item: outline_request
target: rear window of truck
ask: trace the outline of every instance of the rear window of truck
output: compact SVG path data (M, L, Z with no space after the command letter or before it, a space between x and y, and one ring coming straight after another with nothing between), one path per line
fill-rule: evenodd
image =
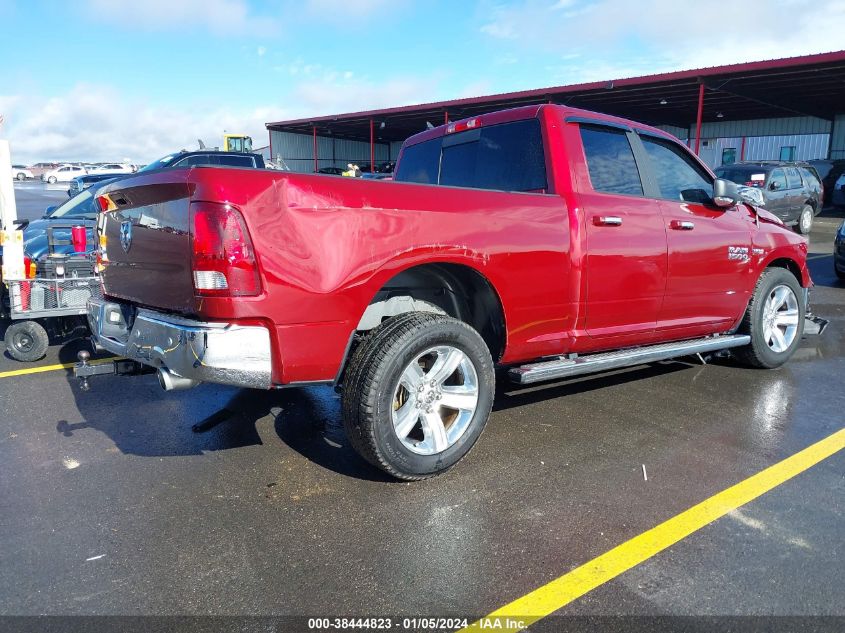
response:
M607 193L637 196L643 196L643 189L640 176L631 146L625 132L612 129L582 125L580 131L591 183L595 191Z
M539 121L535 118L490 126L433 139L404 148L395 177L396 181L518 192L541 192L547 189L547 181L542 138Z

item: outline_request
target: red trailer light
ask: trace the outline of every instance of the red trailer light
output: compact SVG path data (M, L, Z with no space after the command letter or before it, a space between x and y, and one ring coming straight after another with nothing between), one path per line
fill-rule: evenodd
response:
M257 296L261 291L261 284L253 246L242 215L230 205L202 202L191 204L192 228L192 267L195 292L200 296Z

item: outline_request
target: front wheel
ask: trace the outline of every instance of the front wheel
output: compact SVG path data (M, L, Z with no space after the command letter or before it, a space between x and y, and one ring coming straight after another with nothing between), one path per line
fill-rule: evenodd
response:
M804 303L802 289L797 280L789 271L781 268L768 268L760 276L740 328L740 332L749 334L752 342L747 346L735 350L735 355L742 361L754 367L767 368L779 367L790 358L800 343L803 332L806 307Z
M57 182L57 178L54 176L50 176L47 181L50 184L54 184Z
M343 422L351 444L366 460L397 478L408 480L424 479L446 471L467 454L483 431L492 408L495 379L490 351L478 332L463 322L438 314L413 313L401 315L387 321L370 333L353 354L344 382L343 401Z
M6 350L13 359L24 362L34 362L44 357L49 345L49 337L43 326L33 321L17 321L7 327L4 339Z
M24 173L19 173L15 176L18 181L22 181L25 180L26 177Z

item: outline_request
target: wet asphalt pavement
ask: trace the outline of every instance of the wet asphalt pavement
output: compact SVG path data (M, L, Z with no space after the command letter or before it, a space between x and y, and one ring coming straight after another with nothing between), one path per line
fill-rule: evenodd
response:
M329 388L291 389L268 394L208 385L165 395L154 376L93 379L91 392L82 392L65 370L0 379L0 614L52 614L405 615L446 614L483 615L845 426L845 288L833 276L831 246L840 219L821 217L812 235L810 267L817 286L811 297L814 311L832 321L824 336L805 340L792 362L776 371L749 370L721 360L704 367L688 358L498 394L489 427L471 454L446 476L414 484L393 482L358 458L343 436L337 395ZM845 615L845 589L840 579L845 553L845 454L837 454L567 606L564 614L834 614ZM40 365L74 361L78 343L52 347ZM207 433L193 433L190 426L225 408L233 414ZM25 367L3 355L0 373Z

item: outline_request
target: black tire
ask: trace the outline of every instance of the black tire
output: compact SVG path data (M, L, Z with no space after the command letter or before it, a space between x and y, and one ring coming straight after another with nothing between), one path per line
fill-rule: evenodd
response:
M54 176L50 176L47 180L48 183L50 184L54 184L57 182L57 178Z
M813 224L814 216L813 208L809 205L804 205L802 209L795 227L796 232L803 235L807 235L811 232Z
M22 181L26 179L26 178L25 174L21 172L22 173L17 173L16 178L18 181Z
M492 407L495 388L494 366L489 349L479 334L464 322L443 315L426 313L408 313L390 319L368 334L355 350L345 374L342 401L343 423L351 444L365 460L397 478L407 480L420 480L440 474L449 469L470 451L485 427ZM478 400L466 429L448 448L438 453L422 455L410 450L394 431L393 419L394 401L403 371L421 354L434 347L443 345L458 349L472 364L477 376Z
M4 339L6 350L12 358L22 362L34 362L44 357L49 345L49 337L43 326L33 321L18 321L11 324L6 330Z
M835 263L833 264L834 272L837 278L841 281L845 281L845 272L839 270Z
M803 332L806 307L804 301L803 290L794 275L784 268L767 268L758 280L738 333L750 334L752 342L747 346L734 349L734 355L742 362L752 367L772 369L783 365L792 355L799 345ZM769 297L778 286L785 286L793 291L797 304L797 329L788 347L782 351L773 350L764 338L764 308Z

